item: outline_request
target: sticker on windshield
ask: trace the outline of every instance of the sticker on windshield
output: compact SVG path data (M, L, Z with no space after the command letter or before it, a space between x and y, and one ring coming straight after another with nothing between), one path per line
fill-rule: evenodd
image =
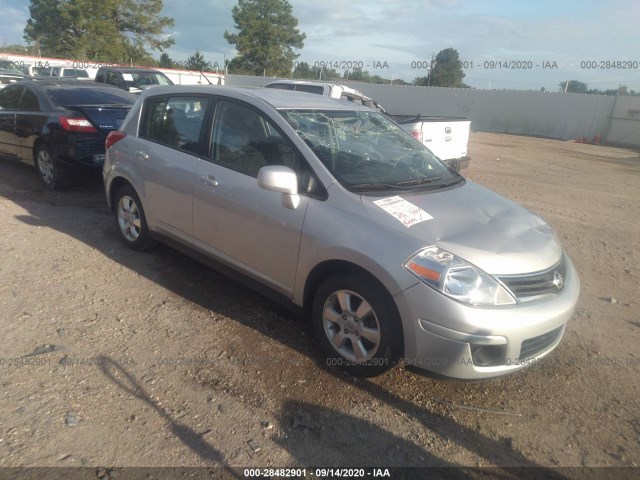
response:
M124 73L122 74L124 81L133 81L133 77L132 74L128 73Z
M433 217L423 210L415 205L405 200L399 196L395 196L379 200L372 202L400 221L404 226L408 228L417 223L433 219Z

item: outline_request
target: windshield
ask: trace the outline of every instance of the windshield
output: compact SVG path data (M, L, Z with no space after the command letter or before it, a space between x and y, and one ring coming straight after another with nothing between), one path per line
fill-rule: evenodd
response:
M434 188L452 184L461 181L462 177L453 172L438 159L424 146L392 121L377 112L337 110L285 110L280 112L302 139L307 143L317 156L340 183L352 191L402 190L417 188Z

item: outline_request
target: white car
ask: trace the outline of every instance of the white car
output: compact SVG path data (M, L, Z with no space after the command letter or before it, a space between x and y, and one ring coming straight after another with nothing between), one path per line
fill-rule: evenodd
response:
M273 88L308 93L318 94L332 98L349 101L372 108L384 113L384 108L374 100L355 89L342 85L317 82L290 80L280 80L269 83L263 87L267 88Z

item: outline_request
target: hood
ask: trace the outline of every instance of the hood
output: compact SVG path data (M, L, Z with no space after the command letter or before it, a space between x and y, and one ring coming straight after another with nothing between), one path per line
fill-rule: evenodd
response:
M440 191L427 191L416 193L398 194L395 200L386 201L384 197L361 196L362 203L371 218L383 227L403 232L410 237L417 250L432 245L442 248L494 275L526 274L543 270L555 264L561 258L562 248L557 238L545 221L525 208L487 189L467 180L464 184ZM392 204L388 211L382 208L386 204ZM404 218L407 226L397 218ZM424 212L414 209L411 204Z

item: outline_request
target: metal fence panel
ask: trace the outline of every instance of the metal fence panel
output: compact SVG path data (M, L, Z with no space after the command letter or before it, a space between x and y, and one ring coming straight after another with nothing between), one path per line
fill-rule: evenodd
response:
M370 84L355 82L340 82L359 90L377 101L391 114L460 116L470 118L472 130L502 133L531 135L563 139L585 138L590 141L604 139L609 129L611 113L617 98L631 98L600 95L578 94L551 92L507 90L486 90ZM261 86L276 78L226 75L226 85ZM616 138L618 127L608 137ZM624 130L620 135L626 135Z

